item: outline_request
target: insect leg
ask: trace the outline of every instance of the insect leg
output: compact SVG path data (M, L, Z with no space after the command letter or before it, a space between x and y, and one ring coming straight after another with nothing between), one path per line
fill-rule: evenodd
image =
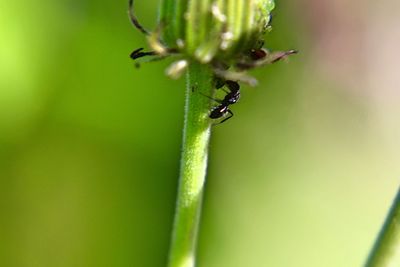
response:
M229 113L228 117L227 117L220 122L216 124L221 124L225 122L234 116L233 112L231 110L227 109L228 114Z

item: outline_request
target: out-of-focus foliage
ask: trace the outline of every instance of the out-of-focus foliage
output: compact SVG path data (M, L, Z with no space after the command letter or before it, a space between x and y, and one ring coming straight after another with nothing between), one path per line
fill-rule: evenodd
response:
M136 70L128 55L132 50L145 44L145 38L131 27L127 18L125 1L108 2L68 0L32 2L0 0L0 237L0 266L17 267L163 266L166 259L175 198L181 138L184 80L171 81L162 74L167 62L149 63ZM280 49L297 48L302 52L288 64L280 63L255 72L261 85L255 89L243 86L241 102L233 107L235 118L214 128L199 250L199 266L270 266L283 267L358 266L364 261L396 190L400 169L398 163L400 149L398 96L392 61L390 44L398 44L389 30L398 26L384 10L374 9L376 23L371 23L368 12L325 14L318 1L305 0L298 3L278 1L273 32L267 36L267 47ZM150 28L155 27L157 1L136 1L140 19Z

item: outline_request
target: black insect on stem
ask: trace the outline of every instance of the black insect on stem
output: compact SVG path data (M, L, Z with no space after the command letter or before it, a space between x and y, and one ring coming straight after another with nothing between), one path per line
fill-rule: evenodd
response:
M216 124L220 124L224 122L233 117L233 113L229 108L230 105L234 104L239 100L240 96L240 87L238 83L234 81L233 81L228 80L223 83L228 87L229 91L227 91L223 90L227 93L224 98L225 99L220 100L209 97L209 98L220 104L217 106L213 107L209 115L209 118L214 119L218 119L222 117L227 116L227 117L218 123ZM217 80L216 85L217 89L222 88L223 85L221 86L220 87L221 81Z

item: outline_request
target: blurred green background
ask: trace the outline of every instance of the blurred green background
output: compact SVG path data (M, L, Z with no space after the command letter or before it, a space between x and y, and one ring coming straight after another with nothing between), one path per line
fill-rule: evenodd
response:
M62 0L58 1L0 1L0 267L110 267L165 266L173 215L179 165L185 80L172 81L163 74L169 61L147 64L136 70L129 57L131 50L145 45L145 38L129 24L126 13L127 1ZM282 62L252 73L261 81L256 89L243 86L241 102L233 107L235 118L213 129L209 169L200 237L198 266L217 267L271 266L280 267L362 266L397 189L400 173L400 102L397 46L400 40L398 15L395 1L385 4L338 0L302 0L298 1L278 1L273 23L274 29L267 37L267 47L274 49L298 48L302 53L291 58L289 65ZM149 28L155 28L158 0L138 1L136 5L141 22Z

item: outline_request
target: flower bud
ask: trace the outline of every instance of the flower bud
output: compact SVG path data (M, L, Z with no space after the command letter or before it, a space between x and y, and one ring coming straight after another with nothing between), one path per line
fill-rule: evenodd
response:
M270 18L270 14L274 7L274 0L189 0L163 0L163 3L160 14L160 22L163 28L161 34L164 40L169 47L179 47L179 52L187 56L188 58L196 60L202 63L208 63L215 59L221 60L227 63L236 58L241 54L252 49L257 49L261 47L263 42L263 35L267 29Z
M280 51L271 52L262 47L264 43L264 34L270 27L271 12L275 5L273 0L163 0L158 27L152 32L146 30L138 21L133 11L133 0L129 0L130 6L129 15L134 26L148 37L148 42L153 51L145 52L140 49L135 50L131 55L134 60L147 56L152 56L154 60L161 59L171 55L180 55L179 61L174 63L167 69L167 73L170 77L177 78L184 72L191 62L196 62L209 65L216 76L224 80L241 81L253 86L257 83L255 79L247 75L246 70L252 69L276 62L298 52L296 50Z

